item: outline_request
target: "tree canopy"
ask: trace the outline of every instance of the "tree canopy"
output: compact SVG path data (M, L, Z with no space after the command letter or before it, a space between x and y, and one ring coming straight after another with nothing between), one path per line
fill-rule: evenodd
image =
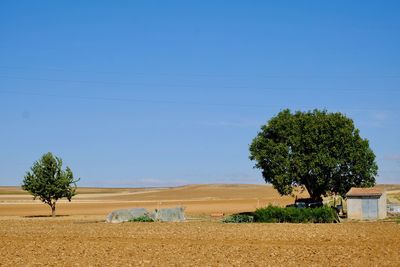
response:
M306 188L311 198L315 200L320 200L322 196L335 193L344 196L352 186L363 187L374 186L378 168L373 151L370 149L368 140L360 137L359 130L355 128L353 121L340 113L329 113L325 110L317 110L305 112L298 111L294 113L287 109L282 111L270 120L266 125L262 126L261 130L253 140L250 146L250 159L256 161L255 167L261 169L263 177L267 183L271 183L282 196L292 194L294 186L301 186Z
M79 180L74 180L73 173L69 167L62 171L62 160L49 152L43 155L40 160L36 161L31 168L26 174L23 181L22 188L33 195L34 199L38 198L43 202L47 204L51 207L53 218L55 215L56 203L58 199L66 198L70 201L76 193L76 182Z

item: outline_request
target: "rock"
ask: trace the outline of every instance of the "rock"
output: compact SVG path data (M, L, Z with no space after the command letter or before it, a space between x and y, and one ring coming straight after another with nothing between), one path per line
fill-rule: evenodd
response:
M124 209L118 210L113 211L106 216L106 222L113 223L118 223L127 222L138 217L147 216L151 218L155 221L164 222L181 222L185 221L184 208L182 207L177 207L173 208L168 208L155 210L154 212L149 212L147 209L143 208Z
M107 215L106 220L106 222L113 223L115 223L128 222L129 220L144 216L149 216L149 213L147 209L143 208L134 208L130 209L125 209L117 210L113 211Z
M155 211L148 215L155 221L166 222L181 222L185 221L184 208L185 207L177 207L173 208L169 208L161 209Z

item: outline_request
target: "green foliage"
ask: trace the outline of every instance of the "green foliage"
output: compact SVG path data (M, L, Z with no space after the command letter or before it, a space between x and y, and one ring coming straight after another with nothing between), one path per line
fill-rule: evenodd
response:
M292 194L294 186L304 186L313 200L320 200L322 195L337 193L343 196L352 186L363 187L374 186L378 167L375 162L375 156L369 145L368 140L360 138L359 130L355 128L353 121L340 113L329 113L325 111L316 110L307 112L297 112L293 113L289 110L284 110L274 117L265 125L261 129L250 145L250 159L256 161L255 167L261 169L265 181L272 184L282 196Z
M222 222L225 223L250 223L254 221L254 216L246 214L234 214L229 216L228 216L223 219Z
M235 214L225 217L222 222L225 223L249 223L253 222L266 223L332 223L337 221L337 215L334 209L330 207L325 206L316 208L299 208L291 207L283 208L276 206L270 206L263 208L258 209L254 212L250 212Z
M43 155L40 160L36 161L31 168L31 170L26 173L22 185L22 189L27 191L33 195L34 199L38 198L43 202L47 204L51 207L53 218L55 215L55 210L57 199L66 198L70 201L76 193L76 182L79 180L74 180L73 173L69 167L62 171L62 159L53 156L50 152Z
M324 206L326 207L323 207L311 209L312 211L313 222L316 223L330 223L337 222L339 219L338 215L336 210L331 207Z
M257 209L254 213L254 222L277 223L334 223L337 219L337 215L335 211L330 207L325 206L317 208L299 208L291 207L283 208L275 206L267 206L269 207Z
M135 218L129 220L129 222L154 222L154 220L148 216L144 215L145 216L142 216Z

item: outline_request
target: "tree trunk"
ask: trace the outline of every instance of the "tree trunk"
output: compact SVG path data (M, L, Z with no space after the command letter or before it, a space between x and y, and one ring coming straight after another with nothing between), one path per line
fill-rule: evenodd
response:
M53 218L56 217L55 207L56 209L55 204L55 202L52 206L51 204L52 216Z
M322 200L321 194L314 191L314 193L313 191L310 195L310 198L315 202L322 202L323 198Z
M305 186L308 192L311 199L316 202L319 202L323 200L320 193L316 192L318 190L311 190L313 189L310 184L305 184Z
M321 195L315 195L310 198L312 198L314 202L322 202L323 201L323 197L322 199Z

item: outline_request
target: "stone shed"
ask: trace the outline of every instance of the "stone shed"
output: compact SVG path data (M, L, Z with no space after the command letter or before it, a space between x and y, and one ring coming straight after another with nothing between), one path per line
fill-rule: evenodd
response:
M346 195L347 199L347 216L349 219L364 220L374 220L386 218L387 214L386 201L386 193L383 189L374 187L370 188L357 188L353 187L348 191Z

